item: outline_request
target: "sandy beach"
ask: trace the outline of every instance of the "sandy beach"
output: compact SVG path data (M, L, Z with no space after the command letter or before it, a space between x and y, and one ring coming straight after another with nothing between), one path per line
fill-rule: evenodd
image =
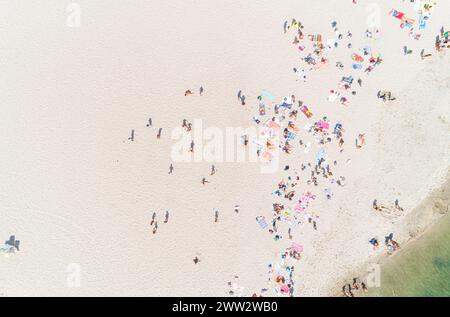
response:
M363 278L373 263L379 264L386 257L385 236L392 233L401 246L422 233L444 213L422 207L450 177L450 51L436 51L435 42L442 29L450 30L450 1L434 0L432 15L416 40L391 12L392 8L418 19L411 1L364 0L278 1L189 0L113 2L104 0L88 1L7 1L0 3L0 81L0 128L2 132L0 162L0 243L14 235L21 247L12 254L0 254L0 296L290 296L276 280L276 270L285 270L282 254L294 243L302 246L301 260L285 259L296 267L290 275L293 296L334 296L353 275ZM262 174L259 162L210 162L203 158L196 162L181 162L174 159L175 133L184 120L223 132L230 127L262 127L276 117L286 126L289 120L295 125L291 154L281 152L276 171ZM305 56L319 40L317 34L321 35L326 63L306 64ZM327 178L316 172L317 186L310 179L319 154L333 171ZM330 94L348 75L355 79L351 88L343 88L336 102L329 102ZM277 232L271 232L275 202L284 205ZM284 183L295 193L292 201L273 193ZM314 196L300 212L295 206L309 191ZM396 100L384 102L376 96L379 91L390 91ZM448 210L448 197L440 195L440 210ZM297 102L302 101L313 114L309 119ZM193 123L193 131L181 130L187 137L202 129ZM262 229L255 218L263 216L269 227ZM288 107L275 113L286 95ZM375 238L381 243L376 251L368 241ZM267 115L259 113L261 102L267 103ZM239 90L246 96L245 106L236 96ZM342 124L343 138L334 133L337 125ZM303 30L305 37L296 43L297 30ZM287 114L294 109L299 110L295 120ZM373 200L383 207L380 211L373 210ZM158 225L156 235L152 218L153 212ZM359 135L364 135L365 145L359 146ZM194 155L202 149L196 141ZM317 132L318 123L328 126ZM421 59L421 51L432 55ZM211 176L211 165L218 170Z

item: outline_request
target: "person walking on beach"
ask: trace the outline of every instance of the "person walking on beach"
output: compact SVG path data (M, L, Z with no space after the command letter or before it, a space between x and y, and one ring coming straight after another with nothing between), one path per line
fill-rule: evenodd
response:
M151 226L155 223L156 213L157 212L153 212L152 219L150 223L150 227Z
M133 141L134 141L135 131L133 128L131 131L131 134L129 138L128 139L128 140Z
M240 89L237 95L239 101L240 100L242 105L244 106L245 104L245 99L246 99L245 95L243 95L241 90Z
M219 222L218 221L219 215L219 211L217 210L215 210L215 223Z
M215 174L216 173L216 169L214 165L212 165L211 168L211 175L210 173L211 176Z
M148 124L145 126L149 127L152 126L152 118L149 118L148 120Z
M395 201L395 208L400 211L403 211L403 208L399 205L399 201L397 198Z
M172 174L174 169L173 164L170 164L169 169L169 170L168 174Z
M165 218L164 223L167 223L169 218L169 211L167 210L165 214Z
M159 128L157 136L157 139L160 139L162 132L162 128Z
M193 139L190 144L190 150L188 151L193 152L194 152L194 144L195 146Z
M199 93L201 97L204 91L204 88L202 86L199 88Z
M377 202L377 200L376 198L373 202L373 209L378 211L379 209Z
M246 105L245 100L246 100L246 96L244 95L242 95L241 98L241 103L244 107Z
M366 286L364 282L361 282L361 287L364 292L368 292L367 286Z
M156 220L153 230L153 234L156 234L157 233L158 225L157 221Z

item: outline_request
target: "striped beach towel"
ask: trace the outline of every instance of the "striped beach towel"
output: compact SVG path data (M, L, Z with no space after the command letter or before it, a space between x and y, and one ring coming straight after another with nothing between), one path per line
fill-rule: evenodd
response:
M262 228L260 229L265 229L269 226L268 225L266 222L264 217L263 216L260 216L256 217L256 220L259 225Z

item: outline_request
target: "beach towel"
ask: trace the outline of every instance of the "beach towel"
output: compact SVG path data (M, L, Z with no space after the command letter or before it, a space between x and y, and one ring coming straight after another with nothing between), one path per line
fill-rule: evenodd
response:
M316 200L316 196L314 195L310 192L305 192L300 198L293 209L298 212L303 212L308 207L310 202Z
M394 9L393 8L390 12L391 15L396 18L402 20L405 16L405 14Z
M268 223L267 225L265 218L262 216L255 217L257 222L261 228L262 229L266 229L268 227Z
M352 54L352 60L356 61L356 62L360 63L364 62L364 58L361 56L357 54Z
M321 159L322 161L322 159L326 161L327 157L325 149L324 150L323 148L319 150L316 156L316 160L317 164Z
M280 125L278 122L271 120L270 120L267 122L267 126L271 129L279 130L281 126Z
M309 151L311 147L311 142L308 142L305 146L304 152L305 154L309 153Z
M354 79L352 76L347 76L349 77L342 77L342 80L340 81L347 83L351 85L353 83Z
M268 151L264 151L266 152L263 152L262 157L268 161L271 162L273 158L273 154Z
M427 18L425 16L421 15L419 19L419 30L421 30L426 29L427 25Z
M289 293L289 288L284 284L282 284L280 288L281 292L287 294L285 293Z
M313 115L310 111L306 105L303 105L300 109L304 114L307 118L311 118Z
M261 96L266 97L267 97L271 100L269 101L273 101L275 98L269 91L265 90L263 90L261 94Z
M293 242L290 247L291 248L297 252L300 253L302 253L304 249L302 245L298 244Z
M287 140L290 141L294 140L296 138L296 134L292 132L288 132L288 135Z
M317 127L324 130L325 129L329 129L329 123L325 121L321 120L319 121L315 124L316 126Z

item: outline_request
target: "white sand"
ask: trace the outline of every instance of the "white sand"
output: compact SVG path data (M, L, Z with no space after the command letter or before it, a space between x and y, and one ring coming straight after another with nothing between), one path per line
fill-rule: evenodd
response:
M236 274L249 295L265 286L267 266L288 243L287 238L277 243L254 222L257 215L271 216L272 193L284 173L263 175L256 164L216 164L218 172L207 186L200 185L201 178L209 174L210 163L175 164L174 175L167 175L172 142L168 133L185 119L201 118L208 127L248 126L253 112L235 102L237 89L243 89L251 106L262 89L268 89L278 98L293 94L310 104L317 119L326 114L334 121L341 120L346 128L346 149L339 159L352 158L351 165L339 164L336 174L346 176L348 185L335 193L332 202L325 202L321 190L313 211L320 216L319 231L314 231L308 226L295 234L295 240L305 246L304 257L296 268L296 296L327 295L334 285L375 256L367 241L375 235L381 240L394 226L391 220L375 215L371 208L373 198L390 205L397 197L406 211L412 210L444 177L450 164L450 56L435 56L422 62L417 54L422 48L434 53L434 38L449 19L450 1L441 0L421 41L413 41L387 13L393 7L412 13L410 3L399 1L380 1L383 38L375 43L385 61L368 76L363 74L364 84L348 109L326 101L327 95L344 73L337 71L332 62L327 69L309 74L307 83L296 82L291 68L299 66L298 54L291 44L292 36L283 34L282 23L294 17L301 20L308 30L332 35L330 21L337 20L341 31L352 30L356 48L366 28L368 1L360 0L356 7L350 0L292 1L135 1L125 4L109 1L81 1L81 28L67 28L66 1L41 1L37 4L23 1L2 1L0 8L1 147L0 162L0 240L15 234L21 242L21 251L7 258L0 257L0 295L15 296L143 295L190 296L225 296L228 281ZM81 287L67 287L68 267L73 262L81 267ZM399 100L384 105L375 98L379 89L390 89ZM160 226L157 235L152 235L149 223L153 211L158 211ZM355 150L354 139L358 133L366 133L367 147ZM182 93L187 89L197 89L205 86L205 95L186 98ZM305 158L291 155L289 165L297 167ZM163 211L171 210L170 223L162 225ZM213 207L221 211L219 223L213 224ZM136 129L136 142L126 141L131 129ZM414 55L403 56L403 44L414 50ZM163 127L163 138L156 140L157 127ZM152 116L154 128L145 128L146 120ZM232 211L235 204L241 205L238 216ZM202 260L196 265L191 261L196 255ZM341 59L349 59L345 48ZM301 191L314 189L303 184ZM298 122L307 123L300 113Z

